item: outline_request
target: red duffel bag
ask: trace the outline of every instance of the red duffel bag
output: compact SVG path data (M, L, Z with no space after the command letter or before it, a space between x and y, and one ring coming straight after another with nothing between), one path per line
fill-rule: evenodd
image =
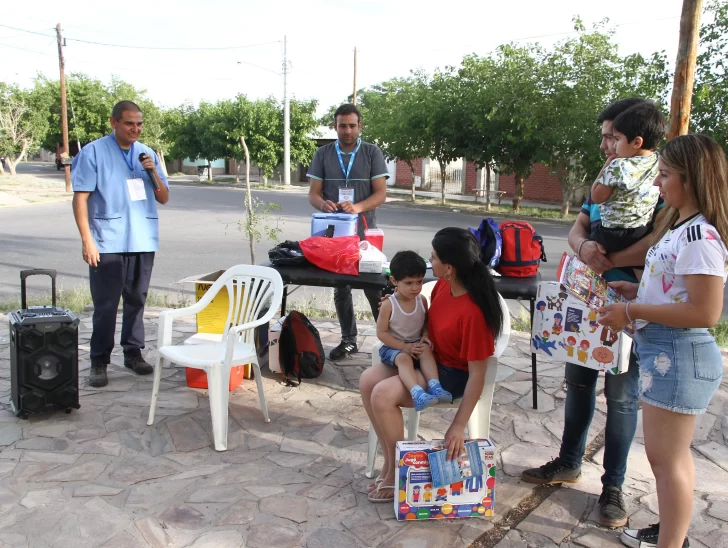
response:
M357 235L333 238L319 237L311 237L298 242L306 259L312 264L322 269L336 273L359 276L359 261L360 255L359 244L360 240Z

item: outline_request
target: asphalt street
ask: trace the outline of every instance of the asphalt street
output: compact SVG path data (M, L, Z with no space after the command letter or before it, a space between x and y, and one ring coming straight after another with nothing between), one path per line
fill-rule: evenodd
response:
M181 288L173 283L188 276L226 268L234 264L250 262L249 246L237 229L237 222L243 220L244 190L239 188L173 182L169 204L160 207L161 248L156 257L151 285L156 291L176 292ZM60 286L68 290L88 279L88 267L81 258L81 245L69 202L4 208L0 212L0 301L19 295L19 271L28 268L51 268L58 271ZM411 249L429 257L431 237L441 228L448 226L477 226L482 217L459 212L456 203L443 210L406 205L400 202L389 202L377 210L378 225L385 233L384 253L390 257L398 250ZM255 199L277 203L282 210L276 212L283 239L299 240L309 236L312 210L308 202L305 189L300 187L285 191L253 191ZM548 259L539 269L544 280L554 279L560 257L568 247L566 240L570 225L562 222L531 220L532 224L543 238ZM49 164L22 164L19 171L62 181L62 174ZM263 240L256 245L256 263L265 260L273 242ZM45 281L33 278L28 289L33 292L43 289Z

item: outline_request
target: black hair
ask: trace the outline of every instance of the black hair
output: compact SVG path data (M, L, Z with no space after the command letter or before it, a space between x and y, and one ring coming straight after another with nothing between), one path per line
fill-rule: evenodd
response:
M119 102L113 107L111 115L116 121L120 121L122 118L124 112L127 111L141 112L140 108L135 102L124 100Z
M668 123L666 118L654 102L645 101L629 108L615 118L613 122L613 129L625 135L631 143L637 136L642 137L643 141L641 148L645 150L655 150L664 139L668 128Z
M427 269L425 260L413 251L399 251L393 257L390 264L390 269L391 275L395 280L400 281L408 277L424 277Z
M605 121L614 121L621 113L630 108L645 101L644 99L632 97L634 98L627 98L615 101L607 106L597 117L597 121L600 125Z
M334 115L334 123L337 124L337 119L339 115L345 115L356 114L358 121L361 121L361 114L357 107L350 103L346 103L338 107Z
M454 227L448 227L437 232L432 242L433 247L440 261L455 268L458 280L464 285L471 299L480 309L487 325L493 332L495 339L500 335L504 320L499 295L496 289L495 282L486 265L482 261L480 255L480 246L475 238L468 230Z

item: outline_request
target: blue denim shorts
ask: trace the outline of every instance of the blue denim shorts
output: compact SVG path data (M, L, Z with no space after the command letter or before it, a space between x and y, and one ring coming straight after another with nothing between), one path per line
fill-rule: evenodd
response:
M391 367L395 367L395 360L398 355L404 351L395 349L394 349L385 345L382 345L379 351L380 359L382 363L386 365Z
M640 399L648 404L680 414L699 414L704 413L721 382L723 371L722 355L714 339L707 329L700 328L690 329L674 328L652 323L635 332L634 343L640 366Z

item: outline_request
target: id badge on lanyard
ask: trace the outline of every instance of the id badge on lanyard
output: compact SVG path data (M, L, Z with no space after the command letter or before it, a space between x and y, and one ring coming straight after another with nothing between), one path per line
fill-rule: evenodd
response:
M345 188L339 188L339 203L348 202L355 203L355 195L354 188L348 188L349 177L362 139L358 139L357 144L352 154L347 167L344 166L342 155L338 140L335 143L335 148L342 172L345 178Z

